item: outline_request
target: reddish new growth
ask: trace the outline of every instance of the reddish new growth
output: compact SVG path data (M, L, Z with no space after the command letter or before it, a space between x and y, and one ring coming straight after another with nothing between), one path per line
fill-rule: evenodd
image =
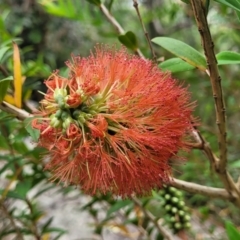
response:
M82 190L90 195L99 192L105 194L109 192L126 197L132 194L143 195L150 193L151 189L161 187L170 180L170 172L169 159L175 156L180 149L185 149L186 145L184 138L187 132L191 128L190 117L192 110L192 106L189 102L189 94L186 89L181 86L167 73L163 73L151 62L129 54L123 49L117 51L109 48L97 47L96 52L87 58L73 57L72 62L66 63L70 70L70 74L68 79L62 77L54 72L45 83L48 89L41 103L40 117L32 123L33 127L40 130L39 144L49 150L50 160L45 167L51 170L54 178L70 184L80 185Z

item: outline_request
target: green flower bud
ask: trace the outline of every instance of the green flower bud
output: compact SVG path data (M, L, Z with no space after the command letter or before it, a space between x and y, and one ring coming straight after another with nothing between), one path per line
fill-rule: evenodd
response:
M59 119L54 116L55 117L51 117L50 124L52 127L56 128L60 126L61 125L61 121Z
M64 121L70 117L68 112L66 111L62 111L61 119Z
M81 113L81 111L79 110L75 110L72 115L74 119L77 119Z
M73 121L71 117L69 117L62 123L64 124L62 124L64 129L67 129L69 126Z
M56 111L55 116L56 118L60 119L62 114L62 109L61 111L60 109Z
M56 102L58 101L59 97L63 99L67 96L67 90L64 88L56 88L54 91L54 95L53 95Z

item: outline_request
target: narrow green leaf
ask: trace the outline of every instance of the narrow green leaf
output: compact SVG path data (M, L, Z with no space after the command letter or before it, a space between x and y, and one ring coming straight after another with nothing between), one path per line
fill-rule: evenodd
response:
M194 69L195 67L189 64L180 58L172 58L163 62L158 65L161 69L165 71L169 71L173 73L186 71Z
M135 34L133 32L129 31L126 34L122 35L121 34L118 38L120 42L128 48L132 50L136 50L138 47L137 39Z
M178 57L182 59L191 65L201 70L205 71L206 69L206 61L204 56L199 52L190 46L185 43L175 39L166 37L157 37L151 40L153 42L167 50L172 53Z
M238 11L240 11L240 1L238 0L213 0L215 1L222 4L234 9Z
M49 227L53 220L53 217L51 217L42 227L42 234L46 232L44 231Z
M63 229L55 227L51 227L44 230L46 231L44 233L58 232L62 234L66 233L67 231Z
M27 118L23 121L25 128L30 135L33 139L33 140L37 142L39 138L40 134L40 131L36 129L33 128L31 124L32 120L36 117L31 117Z
M11 47L2 47L0 50L0 63L4 55L10 48Z
M110 207L107 213L107 217L108 216L113 213L128 205L132 203L132 201L130 200L121 200L119 201L118 201Z
M1 175L4 171L9 170L10 170L18 158L12 158L14 159L9 159L7 163L0 169L0 173ZM2 156L1 158L3 159Z
M225 224L227 235L229 239L230 240L235 240L240 239L240 233L234 226L231 222L226 222Z
M101 1L99 0L85 0L88 2L95 5L100 6L101 5Z
M218 53L216 56L218 63L218 65L222 65L235 64L240 64L240 54L235 52L228 51L225 51Z
M0 103L2 102L7 92L8 86L9 88L10 81L13 81L13 76L10 76L6 78L0 80Z

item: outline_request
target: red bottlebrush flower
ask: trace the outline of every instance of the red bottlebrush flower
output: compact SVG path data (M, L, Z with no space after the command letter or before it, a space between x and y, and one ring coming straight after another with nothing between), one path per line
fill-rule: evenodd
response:
M152 188L161 188L163 184L169 182L171 178L171 168L169 164L170 158L175 157L178 151L187 148L185 140L187 132L191 127L190 117L193 109L187 89L182 86L167 73L162 72L151 61L142 59L137 56L130 55L123 49L117 50L97 46L96 52L87 58L73 57L72 62L66 63L70 70L69 78L65 79L54 73L45 83L48 89L42 102L40 112L42 116L33 122L33 127L40 130L39 144L47 148L52 159L47 163L46 168L52 171L53 177L67 183L79 185L84 192L91 194L98 192L105 194L109 192L126 197L132 194L141 195L149 194Z

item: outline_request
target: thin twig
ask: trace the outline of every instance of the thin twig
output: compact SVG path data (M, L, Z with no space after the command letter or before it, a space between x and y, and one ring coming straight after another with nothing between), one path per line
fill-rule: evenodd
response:
M30 117L33 117L33 115L29 113L22 109L20 109L4 101L1 103L0 104L0 109L8 113L12 114L17 118L20 120L23 120Z
M109 11L103 3L101 3L99 7L102 12L109 22L113 25L116 30L120 35L125 34L125 32L121 25L120 24ZM135 53L138 55L142 58L144 58L144 57L141 51L139 50L141 49L137 49L136 48Z
M137 198L134 196L132 196L132 201L141 209L144 214L155 226L162 235L168 240L175 240L179 239L179 238L172 235L170 231L170 230L165 227L164 227L160 224L159 223L158 219L155 217L147 210L143 207L141 201Z
M173 179L169 185L170 185L179 189L192 193L199 194L210 197L214 198L218 198L234 201L235 198L231 198L233 197L224 189L211 187L205 186L199 184L188 182L173 178Z
M217 173L224 186L226 190L229 194L231 198L233 203L240 207L240 190L234 182L231 176L228 172L226 169L226 171L222 173L218 171L219 161L221 161L217 157L213 152L211 148L209 143L208 143L197 129L195 126L192 131L192 135L196 141L196 146L197 144L198 148L202 150L210 161L211 168Z
M33 219L32 220L32 225L30 229L31 229L32 233L35 237L36 240L41 240L41 237L39 233L38 232L37 221ZM29 209L31 214L34 215L34 211L33 206L31 202L28 198L25 199L27 206L28 204Z
M137 0L133 0L133 5L136 10L137 14L143 30L147 41L152 54L152 57L155 63L157 64L157 58L153 49L151 41L148 33L146 29L142 20L142 18L138 7L138 3Z
M191 0L191 6L192 6L195 18L201 38L202 44L207 61L208 66L208 70L211 82L214 101L215 101L216 118L216 122L219 130L218 139L220 154L220 160L217 167L219 172L225 174L226 170L227 159L226 128L225 106L224 105L223 95L221 83L221 78L219 74L216 57L214 51L214 46L213 42L206 17L205 9L203 5L203 1L199 0Z
M8 210L4 204L3 201L1 204L0 202L0 206L5 216L6 217L10 220L11 226L15 229L17 237L18 240L23 240L23 237L21 232L18 226L16 225L15 220L12 216L12 215L9 214Z

